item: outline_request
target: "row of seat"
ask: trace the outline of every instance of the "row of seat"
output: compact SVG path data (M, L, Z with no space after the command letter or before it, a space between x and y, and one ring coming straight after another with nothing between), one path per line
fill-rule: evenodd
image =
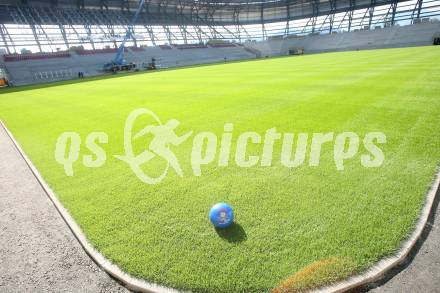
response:
M69 52L63 51L64 52L42 53L20 54L14 54L4 55L4 61L7 62L30 60L50 59L53 58L65 58L71 56ZM75 52L79 55L88 55L108 53L116 53L118 49L114 48L106 48L102 49L88 50L80 49ZM137 52L141 52L145 50L141 47L127 47L130 49ZM127 48L124 49L127 51Z
M78 50L76 51L78 55L88 55L99 54L116 53L118 49L116 48L103 48L105 49L86 50ZM133 51L140 52L144 51L144 48L142 47L136 47L132 46L134 47L127 47L124 49L126 53L127 49L129 49Z
M129 49L133 51L140 52L144 51L144 48L142 47L136 47L132 46L134 47L128 47Z
M171 50L173 47L180 50L193 49L209 48L210 47L217 48L232 47L236 47L236 45L232 43L216 43L214 44L205 45L203 44L176 44L172 46L168 45L159 45L159 49L160 48L164 50Z
M207 47L209 46L202 44L180 44L178 45L174 45L174 47L180 50L193 49L209 48Z
M213 43L215 44L211 44L208 46L215 48L231 47L235 47L235 44L231 43Z
M165 50L172 50L172 47L168 45L159 45L159 48Z
M116 53L117 51L117 49L115 48L104 48L104 49L86 50L76 50L76 53L79 55L91 55L95 54L110 53Z
M4 55L4 61L6 62L10 62L28 60L50 59L53 58L65 58L70 57L70 53L68 52L56 52L54 53L46 53L26 54L16 54Z

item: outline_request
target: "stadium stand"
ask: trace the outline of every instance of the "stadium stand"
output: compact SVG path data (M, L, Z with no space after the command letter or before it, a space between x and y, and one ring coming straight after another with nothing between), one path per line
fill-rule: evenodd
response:
M359 0L355 1L335 0L321 1L303 0L299 10L297 1L235 1L247 9L238 9L236 4L214 5L208 2L167 0L149 1L146 8L139 10L139 18L131 23L139 2L135 0L110 1L36 0L17 1L9 0L0 0L0 47L3 51L0 66L6 69L13 85L21 85L74 78L81 71L86 76L105 74L104 65L113 64L119 46L128 35L130 40L125 45L122 61L136 65L137 70L172 67L295 54L306 54L336 51L430 45L439 42L440 22L434 18L440 16L440 9L430 0L419 1L416 5L404 1L382 0ZM155 66L149 66L154 59Z
M432 45L434 36L440 31L440 22L425 22L406 26L397 26L385 28L335 34L318 35L294 37L278 40L278 39L260 42L248 42L243 45L226 44L196 45L162 45L154 47L135 48L129 47L125 48L127 62L132 62L138 65L138 68L144 68L146 63L154 58L159 68L166 68L199 64L220 62L238 60L249 59L258 57L288 55L290 50L299 48L303 49L305 54L336 51L400 47L426 45ZM94 76L102 74L102 65L112 59L116 50L112 48L97 50L79 50L70 52L62 52L47 54L17 55L4 55L4 63L14 84L19 85L37 83L43 80L52 81L72 78L76 74L55 74L59 72L64 72L67 68L73 72L85 72L85 76ZM64 57L62 63L55 58ZM36 78L36 76L43 76L46 78Z
M335 34L314 35L290 37L280 40L270 40L262 42L249 42L245 44L247 47L260 52L262 56L272 56L289 55L289 50L296 49L303 49L305 54L338 51L401 47L415 46L432 45L434 35L440 31L440 22L433 21L404 26L395 26L370 30L362 30L354 32L347 32Z
M103 64L113 59L115 49L105 49L92 51L84 50L74 51L70 52L70 57L60 62L54 59L28 59L17 62L4 62L7 68L11 79L15 85L23 85L43 82L41 78L35 78L36 75L47 72L49 77L44 78L47 81L54 81L72 78L76 75L52 75L51 72L57 72L69 69L73 72L84 72L86 76L94 76L103 74ZM229 61L255 58L255 55L247 51L242 47L219 47L212 48L205 46L203 48L193 47L188 49L174 48L170 47L165 49L161 46L155 47L147 47L139 49L127 48L125 57L128 62L132 62L138 65L141 69L154 57L159 67L163 68L183 66L207 63L225 62L225 58Z

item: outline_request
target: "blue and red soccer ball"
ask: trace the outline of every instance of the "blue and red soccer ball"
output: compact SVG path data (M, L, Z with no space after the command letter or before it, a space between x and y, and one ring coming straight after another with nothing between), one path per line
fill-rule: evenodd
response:
M216 203L211 209L209 213L209 218L214 227L219 228L226 228L232 225L232 224L234 220L234 213L232 207L225 203Z

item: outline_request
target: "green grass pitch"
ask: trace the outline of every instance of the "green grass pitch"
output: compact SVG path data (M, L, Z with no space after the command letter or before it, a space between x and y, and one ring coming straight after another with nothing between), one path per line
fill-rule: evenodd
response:
M365 270L380 259L395 252L412 230L440 160L440 48L434 47L410 48L334 53L206 66L127 76L11 92L0 95L0 117L12 132L43 176L98 250L131 275L176 288L215 292L264 292L283 284L300 289L323 285ZM184 177L179 177L172 169L162 183L150 186L139 181L127 165L113 156L123 154L123 134L125 119L132 110L142 107L152 110L164 121L174 118L181 122L177 133L211 131L220 137L226 122L234 123L233 135L246 131L264 132L275 126L279 132L305 133L353 131L361 137L367 132L380 131L387 135L387 143L381 146L386 160L379 168L364 168L360 163L361 152L345 163L345 171L336 171L331 143L323 146L320 166L310 167L307 162L296 168L285 168L275 156L272 167L239 168L231 161L228 167L219 167L216 161L203 167L200 178L193 175L188 155L191 151L192 139L173 149L183 169ZM78 131L83 141L91 131L108 132L109 142L102 145L107 155L105 166L98 168L85 168L80 158L73 166L74 176L68 177L53 156L58 135L66 131ZM234 206L238 225L232 231L216 233L209 222L208 213L211 206L221 200ZM163 161L154 159L147 168L153 173L163 167ZM79 155L90 154L83 146ZM258 154L259 146L249 150Z

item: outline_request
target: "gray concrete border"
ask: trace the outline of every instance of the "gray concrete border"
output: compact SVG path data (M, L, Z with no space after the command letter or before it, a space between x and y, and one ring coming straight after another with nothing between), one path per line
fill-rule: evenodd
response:
M174 289L165 287L157 284L147 282L143 280L134 277L122 271L119 267L108 260L99 252L92 245L87 239L79 226L57 198L52 190L44 180L39 172L24 152L12 134L3 122L0 119L0 123L18 151L36 178L38 182L54 205L57 210L85 251L104 271L114 278L119 281L130 290L141 292L155 292L174 293L179 291Z
M430 215L434 212L433 207L435 207L436 196L440 190L440 170L438 169L432 184L426 196L425 203L422 209L414 230L409 237L403 244L399 251L394 255L383 259L367 271L361 274L352 277L344 281L317 290L317 292L343 292L360 290L369 284L379 282L388 273L392 270L405 262L409 256L417 247L417 243L422 237L423 232L427 225Z
M44 180L36 168L24 152L4 123L0 119L0 123L18 151L29 167L39 183L85 251L103 270L126 286L128 289L141 292L162 292L171 293L178 292L177 290L152 283L134 277L122 271L119 267L108 260L91 245L78 225L64 207ZM417 242L421 237L427 223L436 199L436 195L440 187L440 170L438 170L435 178L428 192L419 218L416 224L415 229L410 236L404 243L398 253L393 256L384 259L380 261L366 272L350 278L346 280L333 285L318 289L317 292L344 292L359 289L371 283L378 282L390 271L404 262L415 247Z

